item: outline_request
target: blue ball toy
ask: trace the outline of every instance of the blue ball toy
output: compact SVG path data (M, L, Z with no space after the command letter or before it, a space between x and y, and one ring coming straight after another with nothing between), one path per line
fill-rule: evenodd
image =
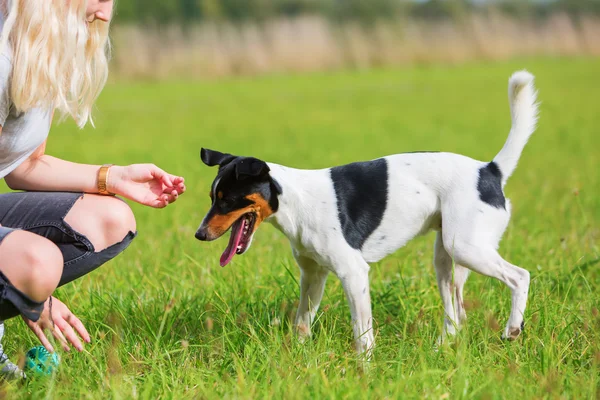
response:
M26 354L25 369L25 373L40 376L47 376L52 374L58 367L59 363L59 359L56 353L49 353L44 346L37 346L30 349Z

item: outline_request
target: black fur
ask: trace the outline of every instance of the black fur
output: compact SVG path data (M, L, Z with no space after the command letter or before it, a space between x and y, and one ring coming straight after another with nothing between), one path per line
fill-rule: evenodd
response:
M376 160L364 162L358 162L342 166L331 168L330 172L336 194L338 209L338 215L344 236L349 245L356 249L361 249L365 242L381 223L387 205L388 187L388 170L387 161L382 158Z
M236 158L236 156L229 154L202 148L201 151L201 159L206 165L211 166L219 165L220 168L224 166Z
M207 149L201 148L201 158L204 163L209 166L219 165L219 170L229 166L229 165L233 165L233 169L236 179L243 179L249 176L260 176L268 174L270 170L266 162L252 157L242 157Z
M491 206L499 208L505 209L505 198L501 187L502 174L496 163L492 161L479 170L479 177L477 187L480 199Z
M282 193L282 187L269 174L270 170L266 162L252 157L233 156L233 155L202 148L201 153L201 158L204 163L209 166L219 165L219 170L215 181L219 178L218 189L224 196L219 200L217 193L213 193L213 206L210 211L219 214L226 214L232 211L246 207L250 203L245 197L256 192L267 200L274 213L278 208L278 195Z

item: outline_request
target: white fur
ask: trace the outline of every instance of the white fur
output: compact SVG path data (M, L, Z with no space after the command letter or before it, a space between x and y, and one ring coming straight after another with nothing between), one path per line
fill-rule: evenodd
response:
M477 185L480 169L486 163L453 153L411 153L388 156L388 204L381 224L367 240L360 251L351 247L343 237L339 220L335 194L329 169L313 170L301 170L270 163L271 175L282 187L278 211L267 219L288 237L301 270L301 292L296 324L300 333L310 335L310 326L319 307L328 273L332 271L341 281L351 309L357 351L370 353L374 345L368 275L370 262L375 262L394 252L415 237L433 230L437 230L434 263L445 315L441 340L455 333L466 316L463 304L463 286L470 270L498 279L507 285L512 293L512 310L503 335L510 338L519 334L525 310L529 285L529 272L507 262L497 252L498 244L510 218L510 202L506 199L506 209L495 208L480 200ZM513 74L509 81L509 96L512 119L512 126L505 145L494 159L503 174L502 185L514 170L520 155L535 126L537 115L532 74L523 71Z
M533 84L534 77L528 71L517 71L509 79L508 91L510 108L511 112L512 126L508 138L500 152L496 156L494 160L500 167L503 173L503 186L515 170L519 158L529 138L534 131L537 123L538 115L538 107L536 103L537 94Z

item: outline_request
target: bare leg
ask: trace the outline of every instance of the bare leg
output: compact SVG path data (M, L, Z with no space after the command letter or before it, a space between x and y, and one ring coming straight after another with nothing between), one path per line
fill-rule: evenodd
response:
M20 230L16 230L6 236L0 244L0 270L6 276L13 286L34 301L41 302L45 301L55 290L61 277L63 266L62 254L56 245L49 240L36 234Z
M121 241L130 231L135 233L136 227L136 222L133 213L127 204L123 201L117 198L110 196L103 196L86 194L76 202L66 216L65 220L74 230L87 237L93 245L96 253L108 247Z

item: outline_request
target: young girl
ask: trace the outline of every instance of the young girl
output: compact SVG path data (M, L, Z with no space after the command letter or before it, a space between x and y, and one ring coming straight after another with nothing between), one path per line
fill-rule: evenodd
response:
M80 127L91 121L91 110L106 81L108 70L108 33L113 5L112 0L0 0L0 23L2 35L0 45L0 175L15 192L0 194L0 321L19 315L49 351L54 351L43 331L49 330L67 351L71 345L82 351L81 339L87 343L91 340L84 326L62 302L51 296L55 289L94 270L123 251L136 235L136 223L131 210L117 195L151 207L162 208L175 201L185 190L183 178L169 174L152 164L139 164L124 166L76 164L45 154L45 146L55 109L66 117L72 117ZM4 354L0 345L0 367L5 376L22 376L21 372ZM0 340L4 332L4 325L0 322Z

